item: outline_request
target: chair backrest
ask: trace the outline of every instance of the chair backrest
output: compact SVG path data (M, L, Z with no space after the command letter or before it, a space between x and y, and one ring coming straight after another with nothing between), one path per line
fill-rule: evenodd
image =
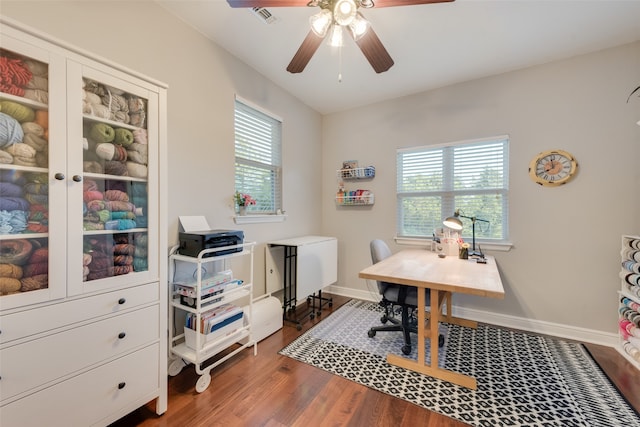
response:
M379 239L375 239L370 242L370 249L373 265L387 258L392 255L392 253L388 246L383 240ZM378 291L383 296L387 288L390 284L386 282L377 281Z

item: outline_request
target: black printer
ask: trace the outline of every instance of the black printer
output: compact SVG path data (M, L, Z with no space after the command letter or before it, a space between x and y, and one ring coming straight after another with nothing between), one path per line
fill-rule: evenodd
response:
M188 256L197 257L202 250L243 244L244 234L242 230L207 230L206 231L180 232L179 235L180 245L177 253ZM225 255L231 253L240 252L244 249L240 247L238 248L232 248L205 254L202 258Z

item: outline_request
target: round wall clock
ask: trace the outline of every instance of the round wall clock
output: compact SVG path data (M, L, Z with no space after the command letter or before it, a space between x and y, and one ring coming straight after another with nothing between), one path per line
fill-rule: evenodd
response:
M545 186L558 186L566 183L575 175L578 165L574 157L568 152L561 150L549 150L540 153L533 158L529 167L529 175L535 183Z

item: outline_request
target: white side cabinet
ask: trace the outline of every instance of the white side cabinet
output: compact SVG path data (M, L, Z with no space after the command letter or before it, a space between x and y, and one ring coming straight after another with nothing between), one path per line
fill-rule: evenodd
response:
M257 343L253 335L253 263L255 242L203 250L195 257L171 253L169 263L170 291L169 341L171 353L169 367L169 375L176 376L188 362L194 364L199 377L195 387L198 393L205 391L211 383L211 370L248 347L253 346L255 356L257 352ZM214 357L225 351L224 356Z
M619 351L640 370L640 236L622 235L621 256L622 265L620 274L621 282L619 313L619 328L620 344Z
M107 425L154 399L158 415L167 410L167 350L166 235L166 206L160 196L166 159L166 89L165 85L91 55L3 17L0 21L0 67L3 71L0 90L0 423L3 427L37 425Z

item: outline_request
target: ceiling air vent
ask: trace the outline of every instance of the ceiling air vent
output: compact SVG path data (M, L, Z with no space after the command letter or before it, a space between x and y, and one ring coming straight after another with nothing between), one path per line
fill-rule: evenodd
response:
M261 7L253 7L252 11L259 19L267 24L271 24L275 22L277 19L274 15L272 15L270 11L265 8Z

